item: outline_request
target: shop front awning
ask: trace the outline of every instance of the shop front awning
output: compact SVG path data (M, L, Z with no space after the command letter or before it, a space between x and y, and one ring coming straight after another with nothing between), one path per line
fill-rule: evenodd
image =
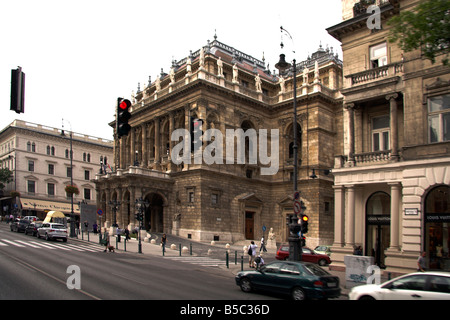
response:
M28 210L49 211L60 211L67 214L71 214L71 203L53 201L49 200L43 200L24 198L20 198L21 203L22 205L22 209ZM75 214L80 214L80 208L77 202L73 204L73 210Z

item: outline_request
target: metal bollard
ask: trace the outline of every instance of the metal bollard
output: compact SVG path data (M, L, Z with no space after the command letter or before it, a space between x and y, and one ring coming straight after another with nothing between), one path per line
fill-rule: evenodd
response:
M241 256L241 271L245 270L244 269L243 265L244 263L244 258L245 257Z
M179 247L179 256L181 256L182 247L180 242Z
M237 265L237 251L235 251L235 265Z
M229 268L229 254L227 249L226 254L226 267Z
M192 255L192 243L190 243L190 255Z
M90 231L87 231L88 243L90 241L89 232Z
M118 249L118 238L116 235L116 249Z
M126 253L126 246L127 240L125 237L124 242L124 250Z

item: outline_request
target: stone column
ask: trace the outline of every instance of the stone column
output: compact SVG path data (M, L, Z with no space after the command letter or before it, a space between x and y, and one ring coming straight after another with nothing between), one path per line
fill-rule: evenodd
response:
M390 213L391 217L390 226L390 249L395 250L399 250L399 231L400 211L399 207L401 195L401 183L394 183L390 184L391 189L391 204Z
M349 185L351 186L347 186L347 191L348 199L346 215L345 220L346 224L345 237L345 242L347 247L353 247L355 243L354 238L355 240L355 235L354 237L355 232L354 227L355 229L355 190L354 185Z
M345 107L348 111L348 116L349 136L348 140L349 148L348 161L347 166L354 166L355 162L354 158L355 148L355 140L354 142L355 134L354 117L354 113L355 105L352 103L345 106Z
M389 101L390 109L390 138L391 160L393 161L397 161L399 160L398 149L398 111L396 97L397 99L398 95L397 92L393 94L387 95L385 99Z
M142 166L143 168L147 168L148 164L148 159L147 140L147 126L144 122L141 127L142 133L142 153L141 157L142 161Z
M174 122L174 112L170 112L169 117L169 133L168 137L169 141L169 153L167 154L168 156L168 170L171 171L172 171L172 166L173 164L171 160L171 153L174 146L174 141L171 140L171 135L174 130L175 125Z
M334 234L334 242L333 246L338 246L342 247L344 244L344 231L345 199L345 191L344 186L333 186L334 191L335 211Z
M129 155L130 159L130 165L134 165L135 157L136 146L135 143L135 130L133 127L130 131L130 151Z
M155 120L155 161L154 159L155 164L159 169L160 159L160 120L161 119L157 118Z

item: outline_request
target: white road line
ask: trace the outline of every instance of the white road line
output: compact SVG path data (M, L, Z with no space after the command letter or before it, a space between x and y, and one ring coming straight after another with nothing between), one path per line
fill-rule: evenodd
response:
M5 239L1 239L5 242L11 244L18 247L25 247L24 245L16 243L13 241L12 241Z
M47 244L35 242L33 240L31 243L35 244L39 246L53 250L57 249L54 247L48 246Z
M32 243L20 240L15 240L18 242L34 248L39 248L39 246L32 244Z

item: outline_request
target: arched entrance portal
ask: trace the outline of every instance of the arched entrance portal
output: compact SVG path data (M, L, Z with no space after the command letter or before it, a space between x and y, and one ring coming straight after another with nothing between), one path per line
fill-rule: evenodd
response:
M149 202L149 206L145 212L144 221L144 227L147 231L152 232L163 232L164 228L163 218L164 214L163 208L164 200L161 195L155 193L151 193L144 198Z

